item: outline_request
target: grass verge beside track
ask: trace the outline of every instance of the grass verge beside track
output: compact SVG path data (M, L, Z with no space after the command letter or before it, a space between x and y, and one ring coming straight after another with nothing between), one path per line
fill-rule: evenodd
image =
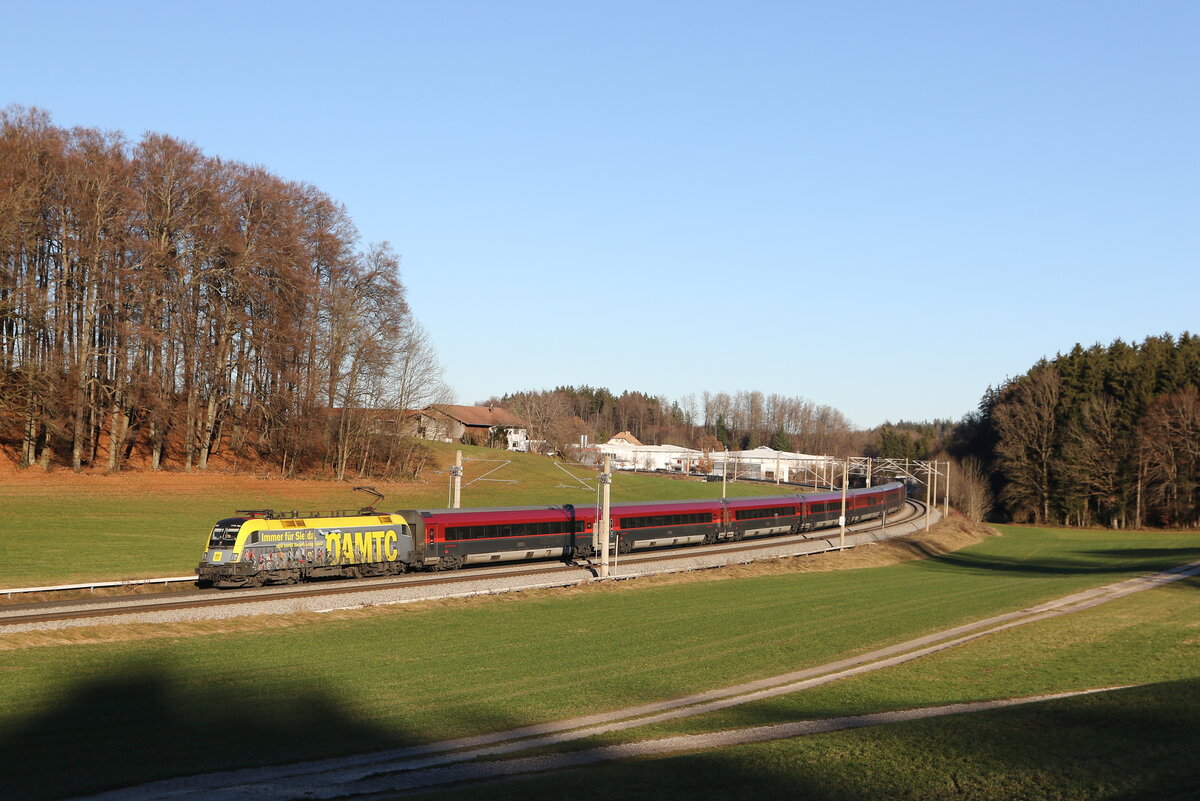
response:
M951 626L1200 558L1200 535L1061 531L1012 528L969 549L892 567L630 588L620 591L514 596L485 603L390 610L332 621L309 615L292 628L195 637L77 646L29 648L0 652L0 747L15 770L9 785L16 797L47 798L166 776L345 754L507 728L676 696L822 663ZM1056 690L1116 683L1187 682L1200 677L1195 656L1198 583L1193 579L1114 603L1128 629L1067 640L1059 633L1023 649L993 652L990 671L951 666L931 674L924 659L903 680L861 679L794 696L748 712L732 724L943 703L963 697L998 697L1027 685ZM867 748L860 753L868 768L890 774L889 759ZM764 777L778 747L760 745ZM1151 641L1119 650L1132 633L1144 631ZM1028 664L1054 664L1035 682ZM1022 637L1051 625L1040 622L1010 636ZM1081 615L1110 615L1105 606Z

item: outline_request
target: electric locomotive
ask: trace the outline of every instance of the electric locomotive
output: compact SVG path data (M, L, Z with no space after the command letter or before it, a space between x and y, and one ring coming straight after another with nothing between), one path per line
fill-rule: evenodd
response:
M309 578L379 576L403 572L419 562L418 549L414 546L412 530L402 515L391 514L308 516L278 516L268 510L247 512L218 521L211 534L203 559L196 569L200 586L258 586L265 582L290 583Z

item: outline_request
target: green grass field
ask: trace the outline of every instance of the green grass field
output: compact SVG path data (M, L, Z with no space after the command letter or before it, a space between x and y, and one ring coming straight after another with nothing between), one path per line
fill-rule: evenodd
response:
M727 801L731 799L804 799L808 801L874 801L878 799L967 799L971 801L1101 801L1192 801L1200 796L1200 771L1194 766L1200 737L1195 725L1200 712L1200 679L1190 679L992 712L896 724L657 759L636 760L474 788L405 796L409 799L524 801L539 799L662 801Z
M0 588L185 575L194 570L214 523L238 509L313 510L356 509L372 499L352 489L359 482L285 481L224 474L199 475L134 473L78 476L60 473L48 476L28 474L23 482L0 486L0 509L5 523L0 531ZM463 506L594 504L596 495L542 457L474 447L431 444L444 464L452 464L455 450L461 447L467 460L462 497ZM678 480L656 475L619 473L613 478L613 501L721 497L721 484ZM447 507L449 476L430 469L423 483L375 484L386 497L379 509ZM762 495L777 492L768 484L730 484L730 496ZM569 471L595 485L595 473L575 467ZM471 482L501 464L497 459L512 463L480 481Z
M332 621L309 615L290 627L182 637L181 627L168 627L150 640L0 650L0 744L9 764L26 766L10 779L16 797L51 798L172 775L351 753L547 721L775 675L1146 572L1200 559L1200 534L1132 533L1005 528L1005 535L955 553L891 567L565 593L398 610ZM487 788L485 797L632 797L727 798L736 783L759 793L797 788L821 798L947 797L951 773L971 797L1135 797L1127 773L1167 792L1179 782L1182 753L1193 754L1200 738L1179 716L1197 717L1199 582L1191 579L1056 621L1043 622L887 671L653 730L655 735L1118 684L1152 684L1148 688L971 718L945 719L598 769L633 784L608 794L595 782L596 771ZM1107 764L1103 788L1094 787L1080 763L1095 746L1104 755L1127 747L1136 756L1160 755L1150 768ZM73 770L55 770L68 753ZM1095 732L1079 721L1101 721Z

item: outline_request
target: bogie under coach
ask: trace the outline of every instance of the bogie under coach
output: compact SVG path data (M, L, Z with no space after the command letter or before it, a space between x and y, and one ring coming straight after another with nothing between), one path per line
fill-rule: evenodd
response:
M467 565L539 559L577 559L595 556L596 508L567 506L402 510L382 514L369 507L358 512L284 516L268 511L244 512L216 523L197 573L200 586L258 586L264 583L288 583L315 578L381 576L423 569L451 570ZM621 554L644 549L742 540L748 538L803 533L838 524L842 511L841 491L797 495L616 504L611 507L612 548ZM905 485L896 482L847 492L846 523L851 524L899 509L905 498Z

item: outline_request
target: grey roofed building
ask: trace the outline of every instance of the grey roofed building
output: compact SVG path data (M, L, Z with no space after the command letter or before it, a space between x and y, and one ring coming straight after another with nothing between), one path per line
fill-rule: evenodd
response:
M411 417L413 430L417 437L430 440L474 444L487 444L500 428L505 430L506 450L528 451L528 441L525 425L508 410L498 406L462 406L447 404L435 404L412 413Z

